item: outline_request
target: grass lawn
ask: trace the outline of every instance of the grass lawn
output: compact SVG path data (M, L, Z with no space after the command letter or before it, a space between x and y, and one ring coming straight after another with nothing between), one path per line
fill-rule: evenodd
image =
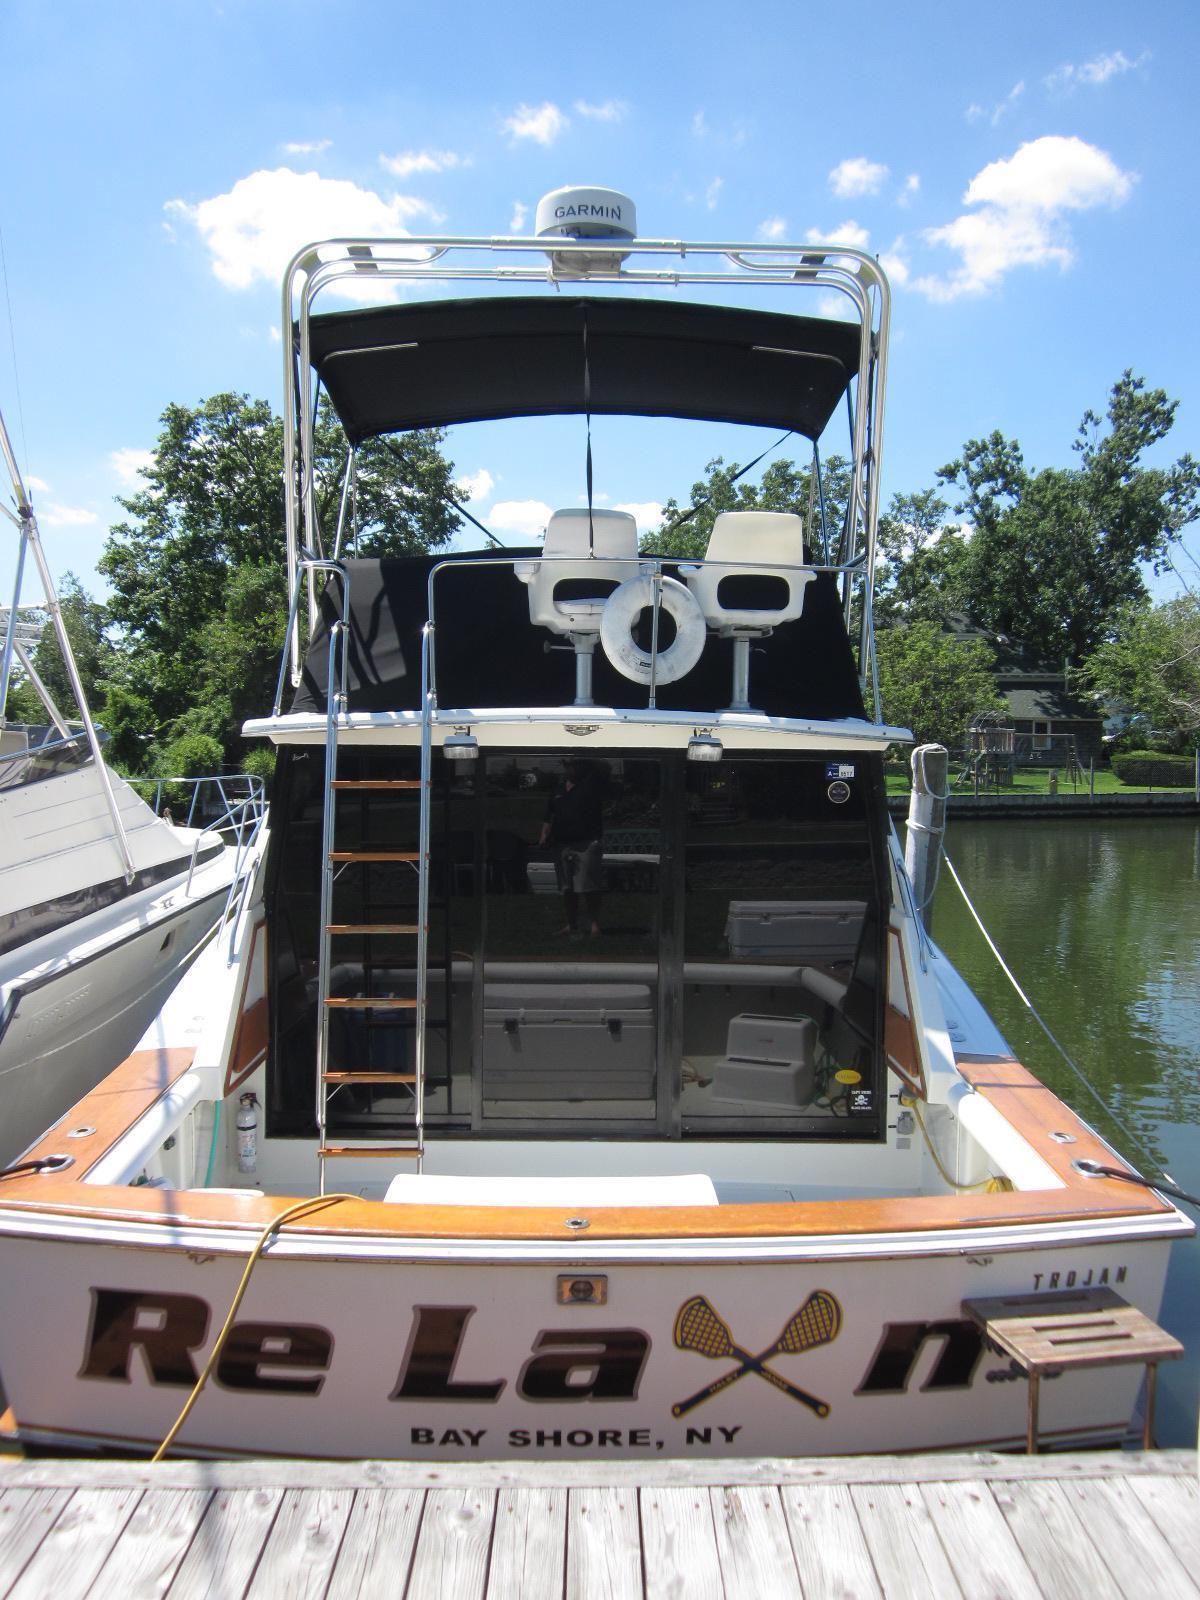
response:
M1013 786L980 785L979 795L1044 795L1049 793L1050 768L1017 769ZM1123 784L1109 767L1095 770L1094 791L1097 795L1146 793L1151 792L1150 787ZM1057 791L1059 795L1089 794L1089 785L1087 773L1074 783L1069 782L1060 768ZM908 776L888 774L886 778L887 794L892 795L907 795L911 786ZM969 778L959 783L959 773L952 767L950 775L951 794L970 795L975 793L973 781ZM1157 785L1152 792L1189 793L1191 786L1180 787Z

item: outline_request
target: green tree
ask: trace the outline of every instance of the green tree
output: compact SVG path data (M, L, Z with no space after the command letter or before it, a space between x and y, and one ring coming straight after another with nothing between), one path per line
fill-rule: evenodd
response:
M1189 594L1152 607L1130 607L1122 614L1111 636L1085 662L1081 675L1093 690L1130 706L1154 732L1180 752L1193 747L1200 733L1200 597Z
M958 526L947 525L948 505L933 489L894 495L878 526L879 560L877 570L875 613L878 624L942 619L962 604L962 569L966 543Z
M81 680L94 716L98 709L91 701L92 686L102 683L111 671L113 650L106 636L106 615L104 605L89 594L75 575L68 571L58 585L62 619ZM64 718L78 720L80 713L53 623L48 618L32 655L36 671ZM33 720L41 722L49 719L38 701L39 710Z
M643 551L676 559L703 559L715 519L720 511L761 509L794 512L807 519L814 490L809 468L798 468L790 459L773 461L763 472L758 485L737 475L743 470L735 461L726 465L722 456L707 463L705 477L693 483L688 506L681 507L673 497L665 503L661 526L642 540ZM850 489L850 466L843 458L834 456L822 465L822 480L832 556L837 544ZM812 528L819 528L818 509L813 507ZM691 507L698 508L685 522L678 520ZM824 559L819 547L814 553L817 560Z
M1104 420L1088 410L1075 443L1079 466L1029 471L1019 445L998 432L966 444L960 456L940 470L940 480L956 485L963 496L956 508L973 528L953 566L953 585L963 606L979 624L1022 640L1049 661L1079 663L1110 637L1125 607L1146 597L1142 563L1160 567L1169 561L1172 547L1200 510L1200 468L1189 454L1167 467L1145 466L1143 454L1168 436L1178 406L1161 389L1149 390L1128 369L1111 391Z
M976 638L967 640L945 633L936 620L922 620L880 629L877 638L877 660L883 716L887 723L911 728L919 742L935 741L953 748L962 747L966 729L976 715L1004 707L993 680L994 656L984 641Z
M121 502L128 518L112 527L99 568L112 587L106 615L117 630L114 674L126 692L123 708L136 701L153 705L168 739L197 734L219 739L227 759L238 752L242 719L267 708L286 619L282 424L265 401L225 392L192 407L169 405L143 487ZM442 431L424 430L370 442L359 450L355 500L358 552L364 555L403 554L442 545L459 523L452 504L452 466L441 453ZM345 437L328 401L322 399L314 443L314 491L321 526L331 540L343 487L347 453Z

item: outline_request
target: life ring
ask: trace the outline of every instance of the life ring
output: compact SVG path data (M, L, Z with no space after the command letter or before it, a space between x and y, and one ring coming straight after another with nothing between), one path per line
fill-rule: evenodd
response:
M621 583L608 598L602 612L600 629L603 648L612 665L624 676L635 682L650 684L652 656L637 643L633 636L633 629L643 611L654 605L654 583L650 575L641 575ZM685 584L669 577L661 579L661 609L671 616L675 627L675 638L669 647L658 651L654 677L656 685L668 684L682 677L697 664L705 644L706 626L699 604Z

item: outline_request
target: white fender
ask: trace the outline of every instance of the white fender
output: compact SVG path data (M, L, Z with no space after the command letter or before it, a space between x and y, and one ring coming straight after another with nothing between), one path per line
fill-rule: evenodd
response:
M651 653L640 646L633 637L632 630L641 612L653 606L654 586L650 575L641 575L621 583L607 599L601 617L601 638L606 655L616 669L634 682L648 684L651 676ZM661 579L661 608L672 617L677 635L668 649L658 651L655 684L668 684L683 676L695 666L703 650L706 636L706 625L699 604L685 585L667 576Z

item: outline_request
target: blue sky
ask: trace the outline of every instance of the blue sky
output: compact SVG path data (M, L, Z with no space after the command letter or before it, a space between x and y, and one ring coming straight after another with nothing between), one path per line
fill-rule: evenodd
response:
M944 0L818 8L761 0L540 8L343 0L158 0L148 4L6 0L0 11L7 131L0 209L5 271L0 318L0 407L29 474L54 571L73 569L90 588L115 502L155 439L161 409L230 388L281 403L278 278L292 247L329 232L528 232L538 196L567 182L608 184L634 196L643 236L700 239L841 239L879 252L893 277L895 304L883 490L922 489L965 440L997 427L1020 440L1031 465L1069 464L1076 427L1128 365L1181 402L1167 454L1200 453L1200 352L1186 274L1196 259L1199 8L1191 1L978 4ZM511 449L494 429L450 448L476 513L512 540L582 492L582 448L560 433L552 450ZM629 450L618 434L597 452L601 501L638 507L643 521L670 495L685 499L712 441ZM7 602L13 551L0 547L0 598ZM746 461L756 450L728 436L715 446Z

